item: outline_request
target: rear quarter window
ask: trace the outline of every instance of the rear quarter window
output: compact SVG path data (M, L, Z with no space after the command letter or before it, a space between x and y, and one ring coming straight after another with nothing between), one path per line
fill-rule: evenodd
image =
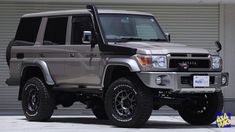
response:
M16 40L20 41L24 41L28 42L32 44L34 44L36 40L38 32L42 18L36 17L34 18L22 18L20 22L16 33L15 40L18 41Z

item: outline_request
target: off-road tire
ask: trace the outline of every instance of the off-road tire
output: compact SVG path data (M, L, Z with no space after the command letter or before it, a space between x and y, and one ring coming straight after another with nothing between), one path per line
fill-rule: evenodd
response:
M103 100L99 98L95 98L94 100L93 98L92 105L91 109L93 113L96 117L97 119L102 120L107 120L108 118L107 114L106 113Z
M46 84L39 78L35 77L34 77L26 81L26 82L22 90L22 106L24 114L29 121L45 121L49 120L53 113L54 107L54 98L50 90ZM31 100L35 100L36 104L31 102L35 102ZM37 105L32 105L35 104Z
M143 85L140 80L134 77L124 77L118 79L111 84L108 89L105 95L105 109L107 114L109 118L114 124L115 125L121 127L140 127L146 123L150 116L152 111L152 108L153 98L151 90ZM124 91L122 96L119 96L123 98L121 99L123 104L123 107L120 107L121 105L115 105L116 103L116 98L118 101L119 95L121 95L122 91ZM127 108L129 108L128 109L127 113L125 118L124 114L120 114L118 111L122 111L122 108ZM125 101L126 99L126 97L131 98L129 101ZM123 100L125 95L127 94L129 95L125 97L125 100ZM120 110L118 110L118 106L119 106ZM127 103L123 103L125 102L123 101L128 102ZM124 104L126 104L126 106L124 107Z
M221 112L223 108L223 96L222 92L216 92L214 93L202 94L198 94L199 100L200 100L199 102L204 103L202 102L206 101L206 105L204 106L201 104L194 104L192 103L188 105L185 103L181 104L181 106L178 111L181 117L187 122L193 125L208 125L212 123L216 120L216 114L217 112ZM201 108L205 109L200 112L200 111L195 112L197 111L194 109L199 109ZM194 100L194 102L198 102L199 101ZM208 98L205 98L206 97Z

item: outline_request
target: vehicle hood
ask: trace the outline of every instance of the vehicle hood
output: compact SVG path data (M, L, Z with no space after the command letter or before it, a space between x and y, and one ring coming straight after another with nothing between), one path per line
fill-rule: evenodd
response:
M161 54L178 53L196 53L209 54L209 51L205 49L201 48L198 48L187 46L183 44L170 43L164 42L125 42L121 43L112 44L114 45L136 49L138 54Z

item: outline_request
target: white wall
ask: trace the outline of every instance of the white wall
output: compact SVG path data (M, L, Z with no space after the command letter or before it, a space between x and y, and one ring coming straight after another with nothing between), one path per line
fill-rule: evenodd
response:
M224 71L229 72L230 76L230 81L229 86L228 88L224 90L225 96L227 98L235 98L235 4L233 5L225 5L224 8L224 47L223 45L224 51L224 62L225 64Z
M231 5L226 4L228 5L221 5L220 8L220 41L222 42L223 46L223 51L222 53L224 61L224 71L229 72L230 76L229 82L229 86L223 90L225 99L224 110L226 112L232 113L234 116L235 112L235 4L229 4Z

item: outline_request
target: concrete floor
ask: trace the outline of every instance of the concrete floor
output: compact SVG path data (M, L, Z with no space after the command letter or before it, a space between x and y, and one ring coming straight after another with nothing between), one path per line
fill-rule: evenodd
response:
M208 126L192 126L183 121L181 117L177 116L152 116L146 124L146 125L141 128L118 128L112 125L110 121L104 121L98 120L93 116L53 116L52 119L47 122L28 122L24 116L0 116L0 132L93 132L91 131L98 132L127 132L132 131L145 132L150 131L159 132L163 131L188 132L203 132L201 131L210 132L224 132L229 131L227 132L235 131L235 117L232 117L232 128L216 128L214 123Z

